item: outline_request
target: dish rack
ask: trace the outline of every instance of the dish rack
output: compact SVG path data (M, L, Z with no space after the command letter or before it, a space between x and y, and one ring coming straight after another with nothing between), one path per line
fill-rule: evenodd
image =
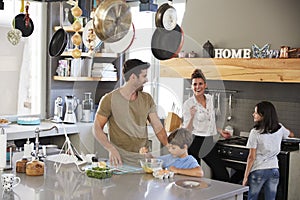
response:
M86 163L86 161L78 152L71 142L66 132L66 130L64 126L63 128L65 137L65 141L59 153L59 154L48 156L47 159L49 161L53 161L56 173L58 173L59 170L62 164L70 164L74 163L77 167L80 172L82 172L82 170L78 167L81 165Z

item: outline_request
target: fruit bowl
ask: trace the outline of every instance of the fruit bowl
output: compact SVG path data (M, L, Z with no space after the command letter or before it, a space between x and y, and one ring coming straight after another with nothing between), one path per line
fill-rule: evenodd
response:
M162 168L163 160L159 159L149 158L145 158L147 159L141 160L140 161L141 166L146 173L152 173L157 170L161 170Z

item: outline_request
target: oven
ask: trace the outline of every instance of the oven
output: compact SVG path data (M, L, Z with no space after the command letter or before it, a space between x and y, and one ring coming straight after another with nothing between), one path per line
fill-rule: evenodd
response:
M247 142L248 137L234 136L231 138L223 140L218 140L216 148L217 146L218 153L222 160L224 160L226 166L229 170L230 174L230 182L238 184L242 184L242 182L249 152L249 150L245 147ZM291 168L296 166L291 166L291 162L290 157L291 152L296 151L298 155L299 145L299 141L292 141L294 142L287 141L283 141L281 145L281 151L278 156L280 176L280 179L277 191L277 195L276 200L290 200L298 197L293 197L289 194L289 190L294 188L295 183L291 182L292 178L290 178L292 174L291 173ZM263 190L260 195L259 199L264 200L263 194ZM244 194L244 199L247 199L247 193Z

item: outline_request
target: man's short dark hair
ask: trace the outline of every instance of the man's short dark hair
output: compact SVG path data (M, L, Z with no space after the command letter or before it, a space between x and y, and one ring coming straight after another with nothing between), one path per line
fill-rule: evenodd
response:
M126 61L123 66L123 74L126 82L127 81L128 81L131 74L135 74L138 77L141 72L141 70L147 69L151 66L150 65L148 62L144 62L138 59L130 59Z

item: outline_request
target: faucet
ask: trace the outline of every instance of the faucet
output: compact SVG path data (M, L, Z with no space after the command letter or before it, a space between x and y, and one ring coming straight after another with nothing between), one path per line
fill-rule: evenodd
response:
M36 159L39 159L39 155L38 157L39 151L39 140L40 132L49 131L53 129L57 130L56 131L56 133L60 132L58 131L58 127L57 126L53 126L50 128L46 129L42 129L36 128L35 131L35 143L36 147L35 151L35 155L34 155Z

